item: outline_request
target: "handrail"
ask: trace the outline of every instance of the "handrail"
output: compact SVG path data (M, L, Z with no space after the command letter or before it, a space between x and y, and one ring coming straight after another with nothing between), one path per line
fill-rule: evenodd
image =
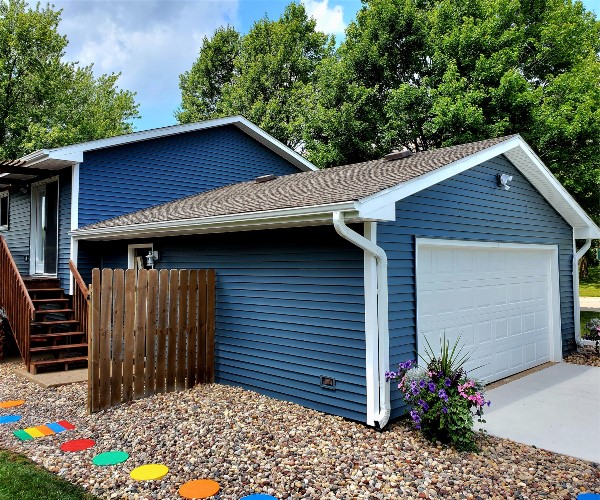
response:
M3 236L0 236L0 240L1 252L6 254L9 258L8 262L11 267L13 272L16 276L18 280L19 287L23 293L26 299L31 315L31 319L33 320L35 316L35 307L30 297L27 289L10 251Z
M75 264L72 260L69 260L69 267L77 286L73 291L72 302L72 306L74 313L74 318L78 321L80 326L86 337L87 342L89 339L89 333L88 329L89 321L89 313L90 295L89 290L79 272Z
M70 258L69 261L69 266L70 270L73 275L75 282L78 286L81 291L85 296L89 298L89 291L84 281L74 263Z
M19 271L12 256L4 237L0 236L0 277L0 307L4 308L10 327L22 357L28 369L30 361L30 351L29 346L30 342L31 324L35 316L35 308Z

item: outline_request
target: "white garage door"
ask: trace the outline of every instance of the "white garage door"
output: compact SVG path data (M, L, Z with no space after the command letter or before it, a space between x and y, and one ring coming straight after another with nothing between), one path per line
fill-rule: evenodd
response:
M444 333L451 346L459 336L465 350L474 352L466 367L470 374L489 383L549 361L561 359L557 259L557 251L555 246L540 246L457 242L417 239L417 310L418 352L424 356L427 338L436 355L439 351L441 337Z

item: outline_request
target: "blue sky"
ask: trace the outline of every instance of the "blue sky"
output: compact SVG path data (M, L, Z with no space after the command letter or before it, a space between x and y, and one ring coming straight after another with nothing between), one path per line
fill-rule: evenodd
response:
M141 130L175 124L173 113L180 103L179 75L190 68L197 55L204 36L210 36L218 26L230 24L243 33L247 32L254 22L266 14L272 19L278 19L289 0L53 0L54 7L63 9L63 21L58 29L70 39L65 59L85 65L93 63L95 74L121 72L120 87L136 92L142 118L135 122L136 129ZM346 26L355 16L361 5L360 0L301 0L307 10L317 21L317 28L341 38ZM600 0L583 0L586 8L600 14Z

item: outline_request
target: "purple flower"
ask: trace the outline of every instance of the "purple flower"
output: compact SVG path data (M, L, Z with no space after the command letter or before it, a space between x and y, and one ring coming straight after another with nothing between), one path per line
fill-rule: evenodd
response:
M434 393L436 389L436 384L432 382L431 381L428 385L428 388L430 392Z
M445 401L449 400L448 399L448 396L444 389L440 389L438 392L438 394L439 398Z
M421 420L419 413L415 410L411 410L410 413L410 415L415 424L419 424Z
M387 381L388 381L397 377L397 376L396 372L392 371L388 371L386 372L385 373L385 377Z
M442 407L442 413L447 414L448 412L448 411L447 407Z
M488 407L491 405L491 401L487 401L487 403L486 403Z
M426 384L424 380L421 380L419 383L419 387L421 388L425 388Z
M418 404L422 407L425 412L428 411L429 407L429 406L424 400L420 399L418 402Z
M444 382L444 384L447 386L445 387L450 387L452 385L452 381L448 378L446 378Z

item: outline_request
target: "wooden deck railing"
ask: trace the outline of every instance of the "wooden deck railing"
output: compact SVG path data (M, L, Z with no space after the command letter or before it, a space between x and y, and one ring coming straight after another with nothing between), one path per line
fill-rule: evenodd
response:
M72 260L69 260L69 267L75 281L75 286L73 291L72 306L74 313L74 319L79 322L80 327L86 336L86 343L89 342L89 332L88 328L89 314L89 304L90 298L89 291L85 283Z
M0 307L4 309L12 332L22 357L28 369L30 361L30 351L29 347L30 339L31 322L34 318L34 314L35 308L4 238L0 235Z

